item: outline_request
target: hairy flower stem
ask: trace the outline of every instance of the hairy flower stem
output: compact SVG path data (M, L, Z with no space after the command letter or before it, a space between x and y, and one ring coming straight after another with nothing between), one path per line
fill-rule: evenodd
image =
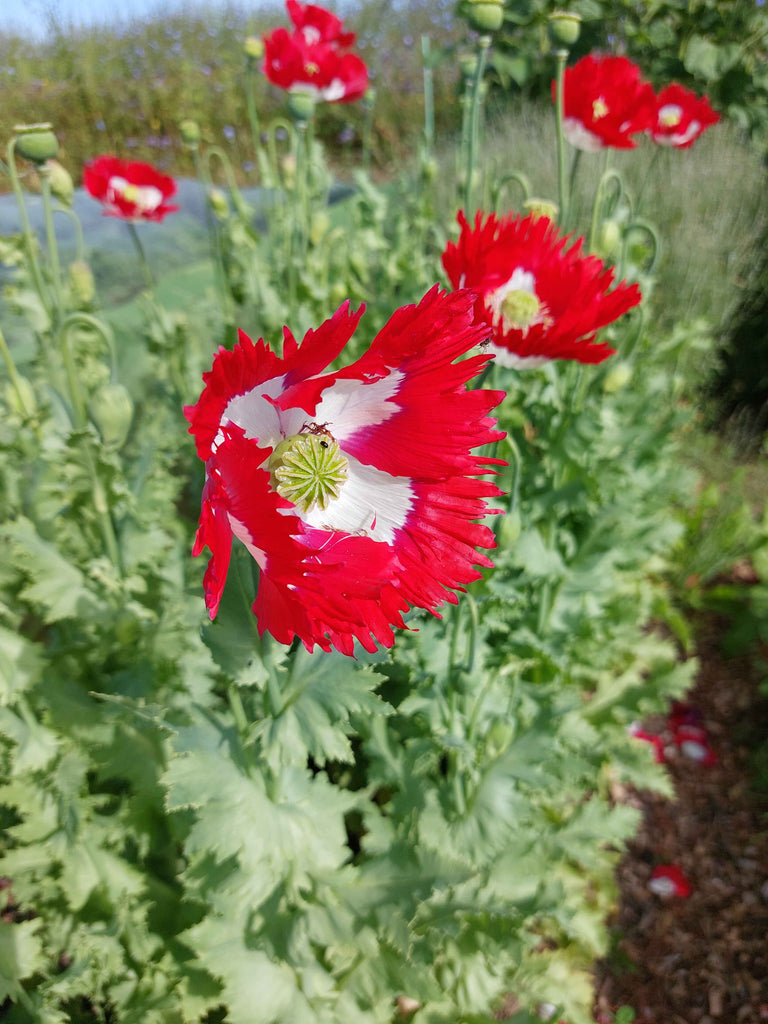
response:
M588 241L588 249L592 254L595 250L598 240L601 221L609 187L616 186L617 193L613 206L615 207L624 192L622 180L618 172L608 166L609 153L606 149L604 170L600 179L594 196Z
M477 51L477 59L472 88L472 96L469 117L467 160L465 171L464 192L464 212L469 219L474 212L473 199L474 172L479 144L481 107L481 93L488 51L490 47L491 37L487 35L483 35L478 38Z
M61 317L64 304L58 246L54 229L50 179L50 171L43 165L40 169L42 198L46 235L46 239L52 286L54 307L56 311L57 317Z
M430 48L430 38L426 35L421 35L421 42L423 65L424 118L424 140L426 155L430 155L434 146L435 130L434 99L433 71L431 63Z
M148 263L143 245L141 241L135 225L132 220L126 220L126 222L137 256L142 275L143 276L146 290L152 295L153 294L155 285L154 278Z
M563 227L567 222L570 199L566 185L565 150L563 129L564 113L564 85L565 69L568 56L568 50L560 49L555 52L556 62L556 101L555 105L556 123L556 143L558 178L558 190L559 222Z

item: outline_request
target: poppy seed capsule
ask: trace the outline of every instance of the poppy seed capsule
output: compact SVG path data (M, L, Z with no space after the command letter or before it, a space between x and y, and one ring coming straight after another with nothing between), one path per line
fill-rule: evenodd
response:
M577 41L580 34L581 17L577 14L561 10L552 12L549 16L548 25L548 34L550 42L554 48L571 48Z
M310 93L296 90L288 93L288 108L290 113L294 120L300 123L305 123L312 117L315 107L315 96Z
M201 137L200 127L196 121L190 119L186 119L179 123L179 128L182 140L185 145L192 149L196 149L200 143Z
M504 12L503 0L466 0L465 13L469 26L476 31L482 33L494 32L499 30L503 24Z
M38 164L43 164L47 161L56 157L58 150L58 142L49 122L38 124L17 126L13 129L16 134L15 145L15 152L25 158Z
M331 501L339 497L341 488L348 475L349 464L336 441L329 435L311 433L294 435L276 445L269 460L269 468L272 485L280 496L290 501L304 513L315 507L324 510Z

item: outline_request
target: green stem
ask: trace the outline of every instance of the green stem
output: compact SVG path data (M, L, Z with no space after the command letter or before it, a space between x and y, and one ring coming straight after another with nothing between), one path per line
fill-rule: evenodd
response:
M431 64L430 47L430 38L426 35L421 35L421 41L423 64L424 119L424 139L427 155L430 155L434 145L435 131L434 98L433 72Z
M274 180L271 173L268 159L261 141L261 132L255 96L256 72L256 65L254 61L248 60L246 70L246 94L247 114L250 128L253 150L259 170L260 182L263 187L268 188L274 187Z
M572 226L570 222L573 214L576 181L578 169L580 165L582 151L576 148L572 156L568 187L568 214L569 220L560 219L560 223L565 230L570 230Z
M31 227L27 212L15 162L15 152L16 138L12 138L7 147L8 172L19 212L28 261L32 273L33 283L43 306L49 316L52 316L52 305L45 286L37 255L37 241Z
M230 706L238 733L241 737L245 737L248 731L249 724L240 693L237 687L232 683L227 689L227 694L228 702Z
M0 353L2 353L11 383L16 393L20 409L25 410L29 416L33 410L28 410L22 387L21 380L11 353L4 336L2 330L0 330Z
M146 257L145 251L133 220L126 220L127 227L136 251L146 289L151 294L154 290L154 279Z
M520 172L512 172L503 176L493 188L492 205L497 212L501 212L499 208L501 198L506 187L510 183L514 183L518 185L523 195L523 205L531 196L531 189L530 184L526 176Z
M491 36L484 35L479 37L477 47L477 61L473 83L468 134L468 144L464 200L464 213L470 220L474 212L473 201L473 181L480 129L480 97L487 56L491 41Z
M205 214L215 281L225 319L229 323L233 322L232 307L232 298L227 283L227 278L222 249L220 233L208 199L209 191L212 185L206 162L202 160L198 148L193 151L193 157L196 175L203 189L204 194Z
M588 240L588 250L591 254L597 244L599 227L603 214L603 207L605 200L605 194L609 185L614 183L617 187L617 194L611 209L615 209L624 191L621 178L617 171L606 166L597 186L593 203L590 230ZM606 163L608 159L608 151L606 151Z
M77 261L85 261L85 248L83 231L81 222L74 210L64 206L58 206L53 209L54 214L58 213L67 215L73 223L75 231L75 238L76 250L75 257Z
M564 113L564 85L565 69L569 51L560 49L555 52L556 62L556 143L558 178L558 190L559 222L562 226L567 222L569 207L569 198L566 187L565 144L563 129Z

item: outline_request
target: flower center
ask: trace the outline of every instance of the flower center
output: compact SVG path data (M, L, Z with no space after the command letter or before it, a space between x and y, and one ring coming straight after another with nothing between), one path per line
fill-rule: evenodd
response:
M293 435L278 444L274 449L268 463L272 485L282 497L293 503L301 512L306 513L315 507L324 510L331 501L338 498L343 484L348 476L349 464L338 444L329 433L322 428L313 425L316 432Z
M539 313L541 305L536 295L528 290L516 289L508 292L504 297L501 303L500 310L504 323L515 329L525 330L533 324Z
M663 127L672 128L677 127L680 123L682 119L682 109L677 105L673 104L669 104L662 107L659 111L659 122Z
M125 201L133 204L140 212L152 212L162 203L163 195L159 189L151 185L140 186L128 182L125 178L115 175L109 179L107 198L113 202L115 193L121 196ZM113 196L108 195L111 189Z
M319 66L314 62L309 61L305 63L304 68L305 73L310 76L316 76L319 72Z
M603 97L601 96L594 101L592 109L594 121L600 120L608 114L609 108Z

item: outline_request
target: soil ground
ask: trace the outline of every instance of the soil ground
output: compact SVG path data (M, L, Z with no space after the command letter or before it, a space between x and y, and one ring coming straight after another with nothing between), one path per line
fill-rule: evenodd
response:
M615 950L597 969L595 1021L607 1024L621 1005L634 1008L637 1024L761 1024L768 1021L768 793L759 790L753 754L768 738L768 702L758 689L765 675L749 657L725 657L721 643L728 624L711 617L699 623L697 649L701 669L686 702L706 730L717 759L715 764L702 764L667 746L666 757L676 793L674 802L647 792L626 794L626 798L643 810L643 825L619 866L620 904L613 923ZM692 885L688 898L655 896L647 887L653 867L662 864L678 864ZM649 732L662 732L666 723L663 718L644 723Z

